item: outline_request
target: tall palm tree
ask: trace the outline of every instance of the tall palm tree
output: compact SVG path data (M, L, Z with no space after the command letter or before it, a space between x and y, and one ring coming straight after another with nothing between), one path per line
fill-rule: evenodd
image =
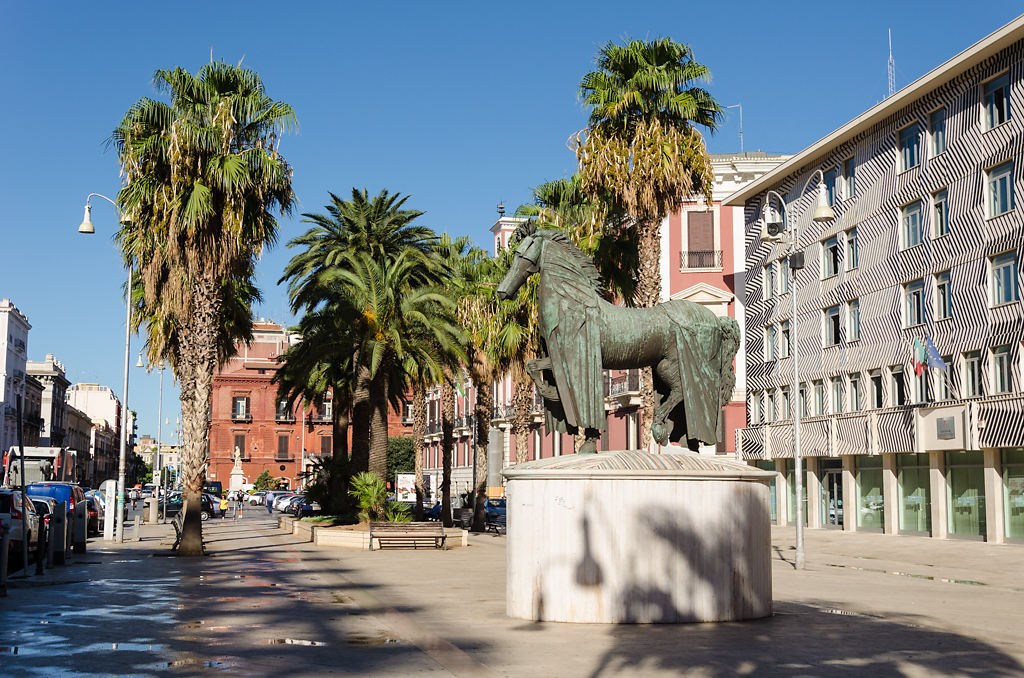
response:
M695 84L709 80L709 68L695 61L691 47L666 38L652 41L627 41L623 46L609 42L596 56L597 69L583 76L579 92L590 109L589 126L577 136L576 148L583 190L595 198L606 198L635 220L639 258L636 303L649 308L660 300L660 225L664 217L690 195L703 194L709 206L712 200L713 170L698 126L714 131L723 112L710 93ZM654 403L650 369L646 369L644 383L643 444L649 439Z
M276 240L277 222L272 212L288 213L292 207L291 168L277 150L279 136L296 125L292 107L267 96L262 81L254 71L221 63L208 63L194 75L181 68L155 71L155 88L171 100L166 102L144 97L132 105L112 135L125 183L117 198L125 220L117 236L125 262L137 270L138 295L133 290L139 325L148 328L147 350L150 361L168 360L180 382L183 426L182 469L186 514L179 554L202 555L200 497L205 480L212 381L216 366L230 354L234 339L251 334L251 316L239 317L237 301L252 290L253 265L264 249Z

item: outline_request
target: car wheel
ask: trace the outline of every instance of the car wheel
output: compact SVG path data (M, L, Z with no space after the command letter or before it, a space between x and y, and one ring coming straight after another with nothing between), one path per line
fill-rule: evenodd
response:
M201 519L201 521L205 521L209 520L210 516L209 512L203 510L200 515Z

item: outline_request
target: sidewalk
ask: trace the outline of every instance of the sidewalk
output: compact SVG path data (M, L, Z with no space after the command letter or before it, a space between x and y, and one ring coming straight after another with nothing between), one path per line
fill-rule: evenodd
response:
M0 673L7 675L193 675L212 671L222 675L511 676L701 676L768 675L793 676L1024 676L1024 642L1021 632L1023 590L1014 585L1024 559L1024 548L808 530L806 571L796 572L791 565L792 529L773 532L775 616L752 622L669 626L619 626L537 623L507 618L504 613L505 537L474 534L465 549L363 551L318 547L283 532L264 512L252 511L241 522L209 520L204 529L211 557L194 559L168 557L160 541L172 533L169 526L144 526L143 542L112 546L91 539L89 552L54 576L64 584L15 588L0 603ZM940 574L969 584L907 576Z

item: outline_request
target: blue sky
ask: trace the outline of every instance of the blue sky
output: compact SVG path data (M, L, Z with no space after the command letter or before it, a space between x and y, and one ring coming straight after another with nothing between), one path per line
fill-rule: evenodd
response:
M271 96L294 105L301 129L283 140L281 150L294 167L299 210L281 222L279 242L260 262L257 277L265 299L258 315L290 322L284 290L275 284L290 254L284 244L305 230L298 212L320 212L329 190L346 196L353 186L411 194L409 205L427 212L422 223L489 245L488 232L499 200L511 208L530 199L530 188L546 180L570 175L576 166L566 138L586 124L576 89L599 47L611 39L668 37L690 44L714 77L708 87L722 105L743 104L744 149L784 153L797 152L886 96L887 29L892 28L898 87L902 87L1017 16L1010 3L921 2L801 3L561 2L177 2L29 3L0 0L0 126L4 131L0 169L0 297L10 297L30 318L29 357L35 361L52 352L65 363L71 382L96 381L120 389L125 314L120 291L125 275L111 240L117 218L111 205L94 200L95 237L76 234L87 193L115 195L120 185L116 157L105 145L111 131L134 100L153 95L152 71L179 65L194 71L212 56L258 70ZM140 413L140 433L156 433L157 376L132 368L129 405ZM738 152L738 112L734 108L718 132L708 139L711 152ZM164 411L173 424L178 409L176 387L165 378ZM133 366L141 341L133 338Z

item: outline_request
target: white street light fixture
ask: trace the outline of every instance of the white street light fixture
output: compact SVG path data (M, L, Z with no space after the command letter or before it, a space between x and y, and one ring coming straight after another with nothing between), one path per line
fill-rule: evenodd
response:
M801 445L801 405L799 378L796 270L803 267L801 255L799 266L795 258L798 241L795 222L791 230L788 221L789 211L782 196L774 190L769 190L765 195L764 222L762 229L762 239L769 242L784 242L787 246L787 255L791 269L789 291L791 305L792 349L789 353L792 361L792 375L793 383L790 402L794 431L794 459L796 522L796 543L795 566L797 570L805 568L803 481L803 461ZM828 204L827 193L821 169L815 171L804 185L799 195L803 195L813 177L819 175L817 202L812 218L814 222L821 223L835 220L834 210ZM782 207L782 217L775 216L773 222L768 215L777 214L769 206L772 195ZM768 237L763 236L767 231Z
M120 447L117 486L117 497L115 517L116 534L114 539L119 543L123 542L124 530L125 480L128 427L128 395L131 327L131 298L130 293L133 268L129 264L126 300L126 316L125 339L123 366L123 381L120 426ZM78 229L79 233L88 234L96 233L91 221L91 197L101 198L109 202L117 209L120 221L124 224L124 216L116 202L107 196L96 193L90 193L87 197L84 219Z

